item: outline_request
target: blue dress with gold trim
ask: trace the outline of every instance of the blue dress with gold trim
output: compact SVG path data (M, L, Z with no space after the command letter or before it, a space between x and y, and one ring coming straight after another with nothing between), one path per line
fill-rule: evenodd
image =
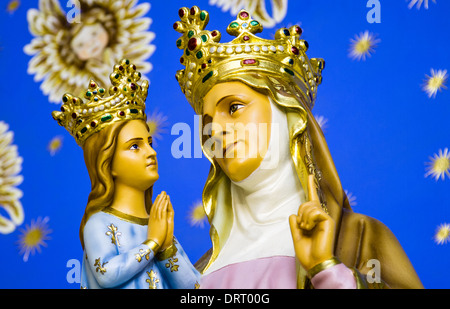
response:
M81 288L108 288L131 289L190 289L199 288L200 274L194 267L178 241L174 238L174 244L176 248L171 256L156 256L149 246L143 243L147 238L147 226L148 220L127 215L115 210L111 211L101 211L91 216L84 227L84 253L82 269Z

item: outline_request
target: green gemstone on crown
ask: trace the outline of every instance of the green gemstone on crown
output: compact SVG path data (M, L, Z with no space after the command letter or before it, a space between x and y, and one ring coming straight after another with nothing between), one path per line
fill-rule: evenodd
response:
M212 71L211 71L203 77L202 82L205 83L209 78L213 76L214 72Z
M232 22L230 25L231 28L235 28L239 27L239 23L235 22Z
M294 72L291 70L287 68L284 68L285 72L286 72L291 75L294 76Z
M259 22L254 20L249 23L253 26L258 26L259 24Z
M106 122L112 119L112 116L108 114L109 115L106 115L102 117L101 116L101 121L104 122Z

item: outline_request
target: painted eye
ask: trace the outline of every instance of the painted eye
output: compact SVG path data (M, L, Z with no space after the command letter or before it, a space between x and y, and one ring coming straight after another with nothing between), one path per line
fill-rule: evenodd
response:
M230 115L234 114L236 111L244 107L244 105L242 104L233 104L230 106L229 113L230 111Z
M136 144L132 144L134 145L130 145L132 146L128 149L133 150L138 150L139 148L140 147Z

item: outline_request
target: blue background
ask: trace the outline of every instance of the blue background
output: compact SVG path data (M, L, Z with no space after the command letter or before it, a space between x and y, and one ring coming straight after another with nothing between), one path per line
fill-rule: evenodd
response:
M358 198L354 211L377 218L388 226L398 238L426 288L450 288L450 269L447 262L450 257L450 244L437 245L433 238L438 225L450 221L450 179L436 181L425 177L425 164L433 154L449 145L450 91L444 90L431 100L421 88L426 74L430 75L430 69L450 69L450 18L450 2L442 0L429 4L429 9L409 9L406 1L381 1L381 23L367 23L367 1L290 0L284 20L273 28L266 28L261 36L272 37L278 27L300 23L304 37L309 43L308 57L323 57L326 61L322 84L319 88L314 113L328 118L325 135L344 188ZM0 288L79 288L79 284L67 282L67 260L82 259L82 251L78 236L78 230L90 189L90 184L81 149L69 134L51 118L51 112L60 108L49 102L27 71L30 56L24 54L23 47L31 41L26 16L28 8L38 8L38 1L24 1L12 15L6 11L6 1L1 2L0 13L0 120L8 123L23 162L23 183L18 187L25 193L21 199L25 214L24 226L37 217L49 217L50 239L46 241L47 247L24 262L17 245L19 229L8 235L0 235ZM222 31L222 43L231 39L224 29L236 17L203 0L191 1L153 1L147 16L154 20L149 29L157 35L152 42L157 49L149 59L154 69L147 75L151 82L146 114L156 110L167 116L166 132L157 145L160 178L153 189L155 193L165 190L171 197L175 210L175 233L193 262L210 248L209 227L191 227L188 217L192 205L199 200L210 167L205 157L175 159L171 153L171 145L178 136L169 134L174 123L185 122L195 131L193 112L182 94L174 77L176 70L183 68L178 60L181 54L174 44L180 35L172 29L179 7L197 5L211 14L208 29ZM365 61L353 61L348 55L351 38L366 30L375 33L381 41L374 54ZM56 135L64 135L63 148L52 157L47 150L47 144ZM192 146L197 136L192 134Z

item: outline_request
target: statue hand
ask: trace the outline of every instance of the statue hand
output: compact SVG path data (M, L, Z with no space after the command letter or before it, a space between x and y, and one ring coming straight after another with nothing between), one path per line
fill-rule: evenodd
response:
M335 222L321 207L314 176L310 175L308 178L308 185L309 201L302 204L299 208L298 215L290 215L289 220L296 255L304 269L308 271L313 267L333 257L333 252L335 233Z
M161 246L161 251L162 251L169 247L173 242L174 222L174 211L170 200L170 196L167 195L167 202L168 200L167 209L167 231L164 243Z
M168 211L167 213L168 203L167 193L163 192L158 195L153 204L150 210L148 225L147 238L152 240L156 242L161 246L165 242L168 226L167 221Z

